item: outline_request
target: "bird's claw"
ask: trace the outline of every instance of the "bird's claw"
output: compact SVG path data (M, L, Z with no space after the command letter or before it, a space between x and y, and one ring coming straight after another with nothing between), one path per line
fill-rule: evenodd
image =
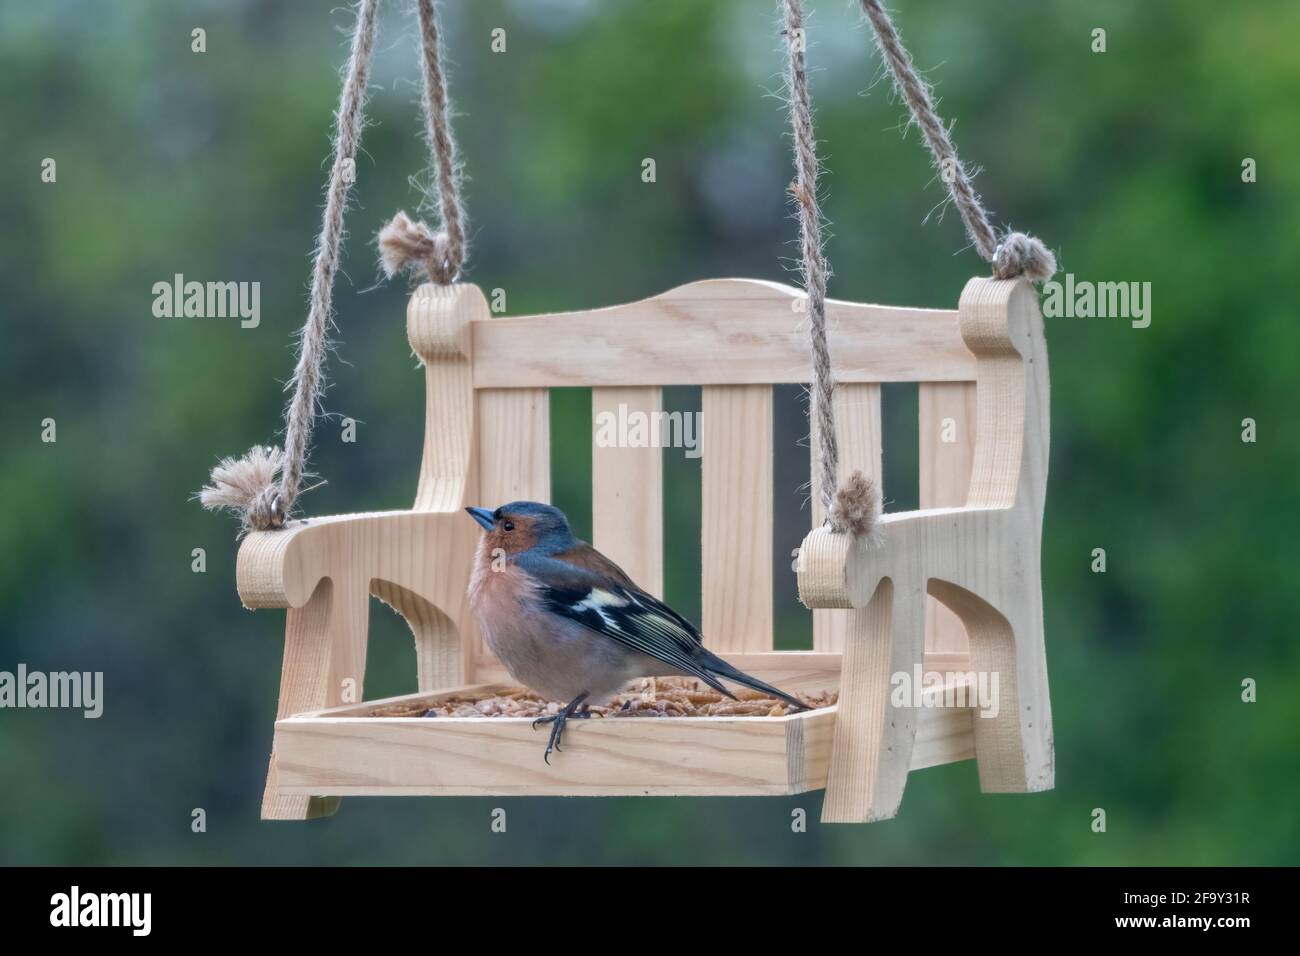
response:
M532 722L532 727L535 731L538 726L549 723L553 724L544 753L544 762L549 766L549 758L552 752L562 752L560 744L565 724L569 718L583 719L590 718L591 714L589 705L584 707L580 713L577 709L587 697L585 693L557 713L545 715L537 718Z

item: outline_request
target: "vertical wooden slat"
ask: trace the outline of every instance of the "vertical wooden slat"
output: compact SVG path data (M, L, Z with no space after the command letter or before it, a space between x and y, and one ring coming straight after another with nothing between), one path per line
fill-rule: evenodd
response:
M714 651L761 652L773 649L773 393L770 385L710 386L702 388L701 441L702 454L702 630L707 646Z
M839 460L838 477L842 482L857 469L874 479L878 487L883 487L880 386L873 383L837 384L834 395ZM814 628L814 651L843 652L853 612L842 610L817 610L813 612ZM820 495L819 470L816 466L818 449L814 430L810 439L812 468L811 495L812 527L819 527L824 519Z
M920 508L964 506L968 495L975 443L976 391L974 382L923 382L918 385ZM927 604L925 646L934 666L962 665L969 652L969 640L962 622L954 613L934 598L929 598Z
M518 500L551 501L549 389L486 389L477 391L477 430L478 506L495 509L501 505ZM480 634L474 660L492 658Z
M662 449L658 434L662 397L661 387L592 388L592 414L593 430L592 475L593 545L618 564L644 590L661 598L663 593L663 558Z
M478 390L478 453L480 506L491 508L516 500L551 501L549 391L545 389Z

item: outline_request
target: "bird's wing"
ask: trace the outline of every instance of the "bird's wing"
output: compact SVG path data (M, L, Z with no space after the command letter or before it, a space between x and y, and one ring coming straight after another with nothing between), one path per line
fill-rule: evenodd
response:
M697 658L702 644L701 635L693 625L661 601L641 590L615 565L588 546L584 546L585 553L577 556L582 563L569 559L573 552L560 556L519 561L538 585L540 598L547 610L572 620L597 633L699 679L714 689L732 696Z

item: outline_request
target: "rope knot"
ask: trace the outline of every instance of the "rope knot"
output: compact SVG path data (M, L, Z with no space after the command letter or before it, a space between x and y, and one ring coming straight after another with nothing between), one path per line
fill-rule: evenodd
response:
M243 530L264 531L282 527L287 517L276 479L284 462L283 454L279 448L268 446L254 446L242 458L224 457L211 472L211 484L202 488L199 495L202 506L209 510L228 510L240 518Z
M879 530L882 505L880 493L874 481L857 470L838 490L828 515L828 522L833 533L847 533L857 538L874 539Z
M1051 278L1057 268L1055 256L1040 239L1021 232L1010 232L1004 236L995 251L992 260L994 277L998 279L1010 279L1023 276L1034 282L1043 282Z
M412 221L404 211L399 211L378 235L381 263L386 275L391 278L408 267L423 274L431 281L444 285L454 283L462 263L462 256L445 231L433 232L423 221Z

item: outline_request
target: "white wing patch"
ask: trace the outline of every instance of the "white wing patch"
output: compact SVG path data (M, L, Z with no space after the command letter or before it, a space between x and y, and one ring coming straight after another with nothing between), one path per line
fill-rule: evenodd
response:
M627 599L607 590L599 588L593 588L583 600L573 605L575 611L589 610L595 612L607 626L613 629L617 627L614 621L606 612L606 608L627 606L629 602Z

